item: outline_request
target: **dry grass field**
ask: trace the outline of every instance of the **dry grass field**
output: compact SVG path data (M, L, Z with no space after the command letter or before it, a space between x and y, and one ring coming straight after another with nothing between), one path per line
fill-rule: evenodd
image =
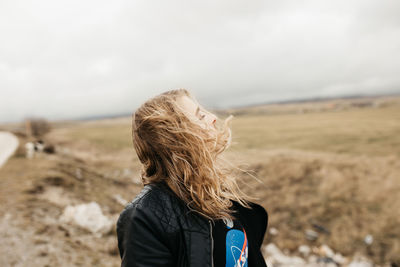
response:
M253 149L266 149L287 148L304 150L356 155L381 156L395 155L400 156L400 112L399 105L385 108L368 108L351 110L318 112L313 113L262 115L246 115L235 118L233 130L238 143L236 147L240 150Z
M269 228L277 228L277 235L266 234L265 243L273 242L289 253L296 254L298 246L304 244L314 247L325 244L349 258L358 253L368 257L378 264L400 263L400 98L392 98L385 102L380 99L372 99L373 105L350 105L351 100L322 103L304 103L281 105L243 109L237 112L232 124L234 143L225 156L236 166L249 172L234 170L244 190L257 198L269 213ZM56 145L56 154L26 159L20 150L0 171L0 190L1 210L0 235L3 241L0 250L0 266L25 266L23 260L31 266L119 266L119 256L116 246L115 231L99 239L74 226L60 224L57 220L66 205L98 201L106 215L115 219L124 206L115 201L116 194L129 201L140 191L139 177L140 166L131 146L130 118L124 118L53 125L54 129L45 137L46 141ZM310 229L319 232L318 240L308 241L304 233ZM372 235L375 241L367 246L363 241L366 235ZM346 102L345 109L337 105ZM261 182L256 181L252 176L257 177ZM21 137L22 144L27 140ZM18 245L22 239L24 244Z

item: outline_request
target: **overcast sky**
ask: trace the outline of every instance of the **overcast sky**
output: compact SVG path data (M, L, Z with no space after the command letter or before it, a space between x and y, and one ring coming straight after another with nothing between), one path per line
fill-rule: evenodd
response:
M221 108L261 102L342 95L392 93L400 92L400 0L278 1L203 0L199 1L180 0L105 1L97 0L39 1L1 0L0 8L0 122L21 120L28 116L40 116L49 119L64 119L109 114L130 113L141 103L150 97L169 89L184 88L191 90L201 103L210 108Z

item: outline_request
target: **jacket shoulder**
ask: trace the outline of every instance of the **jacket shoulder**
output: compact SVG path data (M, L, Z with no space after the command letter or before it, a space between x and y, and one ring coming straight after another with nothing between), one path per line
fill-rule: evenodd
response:
M173 195L163 186L155 184L146 185L141 191L131 202L126 205L124 209L120 214L117 224L117 230L122 225L133 219L138 217L142 220L157 224L166 233L170 233L176 231L177 225L176 206L175 208L176 202Z

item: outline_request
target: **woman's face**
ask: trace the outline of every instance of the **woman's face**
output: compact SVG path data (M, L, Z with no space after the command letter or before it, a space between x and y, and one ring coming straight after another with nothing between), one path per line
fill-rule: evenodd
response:
M183 96L177 99L177 103L185 112L188 117L195 123L199 124L202 128L211 130L215 130L216 128L216 124L217 116L212 113L206 110L200 105L193 101L190 97L186 96Z

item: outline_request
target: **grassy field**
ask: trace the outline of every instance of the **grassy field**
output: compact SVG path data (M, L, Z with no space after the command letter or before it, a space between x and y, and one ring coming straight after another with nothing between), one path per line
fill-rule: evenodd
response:
M357 155L369 155L374 156L395 155L400 156L400 105L395 107L382 108L358 109L332 112L297 114L260 115L256 116L240 116L233 120L233 127L234 139L237 143L234 147L238 150L253 149L273 149L280 148L297 149L311 151L318 151Z
M324 244L350 258L357 253L365 255L377 263L400 263L400 104L323 111L295 112L279 111L279 107L274 107L273 115L260 112L248 113L244 112L233 119L232 126L234 144L226 153L227 158L243 169L247 169L262 182L258 182L245 172L234 170L245 191L256 197L269 213L269 228L273 227L279 229L279 234L274 236L267 233L265 243L273 242L294 255L299 245L306 244L315 248ZM59 226L55 222L65 205L93 201L100 203L107 216L115 218L123 207L114 200L116 194L129 201L142 189L138 181L140 166L131 144L131 118L124 118L63 124L54 124L53 130L44 138L57 146L57 153L50 156L42 156L29 160L18 154L0 170L1 198L8 208L0 209L0 214L15 210L15 221L19 220L21 227L32 230L31 236L22 240L32 239L33 253L42 253L35 242L51 244L60 257L42 256L33 266L55 265L60 266L70 266L70 255L73 255L73 265L119 266L120 262L113 232L100 240L70 226ZM312 242L306 239L304 234L307 229L317 230L314 225L322 226L327 232L320 232L317 240ZM374 237L374 244L367 246L363 241L368 233ZM100 250L105 256L104 265L101 265L98 256ZM16 246L17 242L6 239L5 246ZM23 254L27 247L14 250ZM5 236L10 225L6 225ZM21 258L15 253L14 259ZM78 168L81 175L77 178ZM0 252L4 250L0 245Z
M128 123L113 125L91 125L84 127L72 128L69 133L68 136L69 139L80 141L89 141L93 145L99 148L111 151L118 151L124 148L129 148L132 146L131 135L131 130L129 122Z
M380 156L391 155L400 156L400 105L388 107L346 110L340 111L297 114L251 115L236 116L232 122L233 140L233 149L239 151L250 149L274 149L281 148L358 155ZM66 132L62 128L68 140L89 142L99 148L111 151L118 151L125 148L131 148L132 144L131 137L130 118L121 119L118 123L94 123L72 127Z

